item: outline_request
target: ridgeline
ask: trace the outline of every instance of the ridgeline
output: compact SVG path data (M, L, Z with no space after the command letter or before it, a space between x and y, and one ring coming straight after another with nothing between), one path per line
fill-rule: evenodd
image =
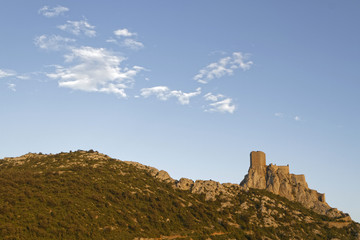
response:
M0 239L152 239L349 239L360 239L360 225L352 220L347 214L326 214L330 207L324 213L305 205L296 199L292 201L286 196L275 194L265 187L261 189L253 188L260 181L248 181L244 184L221 184L217 182L185 179L174 180L165 172L138 163L121 161L91 150L46 155L42 154L28 154L15 158L5 158L0 160Z

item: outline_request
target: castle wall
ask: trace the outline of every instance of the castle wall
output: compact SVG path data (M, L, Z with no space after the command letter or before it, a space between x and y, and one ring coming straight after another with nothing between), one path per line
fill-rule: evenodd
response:
M278 172L285 174L289 174L289 166L278 166Z
M318 200L321 202L325 203L325 194L318 193Z
M250 154L250 168L263 167L267 166L266 165L266 156L264 152L260 151L252 151Z
M300 175L291 174L291 178L293 182L297 185L298 184L308 187L307 183L305 179L305 175L302 174Z

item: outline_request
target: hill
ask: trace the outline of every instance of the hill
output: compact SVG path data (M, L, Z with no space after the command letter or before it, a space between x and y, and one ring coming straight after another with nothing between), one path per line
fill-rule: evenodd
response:
M0 159L0 239L360 239L360 225L352 220L346 215L331 216L313 211L299 202L293 201L264 189L249 188L235 184L221 184L214 181L193 181L189 179L174 180L165 172L133 162L124 162L91 150L46 155L42 154L28 154L15 158Z

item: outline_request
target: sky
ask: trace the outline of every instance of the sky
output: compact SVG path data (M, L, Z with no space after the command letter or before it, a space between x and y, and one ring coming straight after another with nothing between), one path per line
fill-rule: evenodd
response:
M249 168L249 154L256 149L267 153L267 164L290 165L290 172L305 175L310 188L326 193L326 200L330 205L350 214L353 219L360 222L360 162L358 151L360 147L360 59L360 2L331 0L309 1L191 1L147 0L115 1L5 0L0 2L0 112L0 158L19 156L30 152L55 153L81 149L93 149L118 159L138 162L165 170L174 178L210 179L222 182L240 183Z

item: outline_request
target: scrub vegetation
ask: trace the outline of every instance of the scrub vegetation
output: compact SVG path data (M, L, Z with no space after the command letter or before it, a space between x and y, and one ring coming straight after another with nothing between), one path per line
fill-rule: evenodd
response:
M7 158L0 160L0 239L134 239L138 238L179 239L287 239L298 237L295 239L358 239L359 225L354 221L341 227L342 221L317 214L299 204L265 191L258 190L240 191L231 200L219 197L214 201L205 201L205 195L193 194L188 191L176 189L170 184L155 178L147 171L91 150L87 151L80 151L47 155L41 154L29 154L16 158ZM331 222L337 223L331 226Z

